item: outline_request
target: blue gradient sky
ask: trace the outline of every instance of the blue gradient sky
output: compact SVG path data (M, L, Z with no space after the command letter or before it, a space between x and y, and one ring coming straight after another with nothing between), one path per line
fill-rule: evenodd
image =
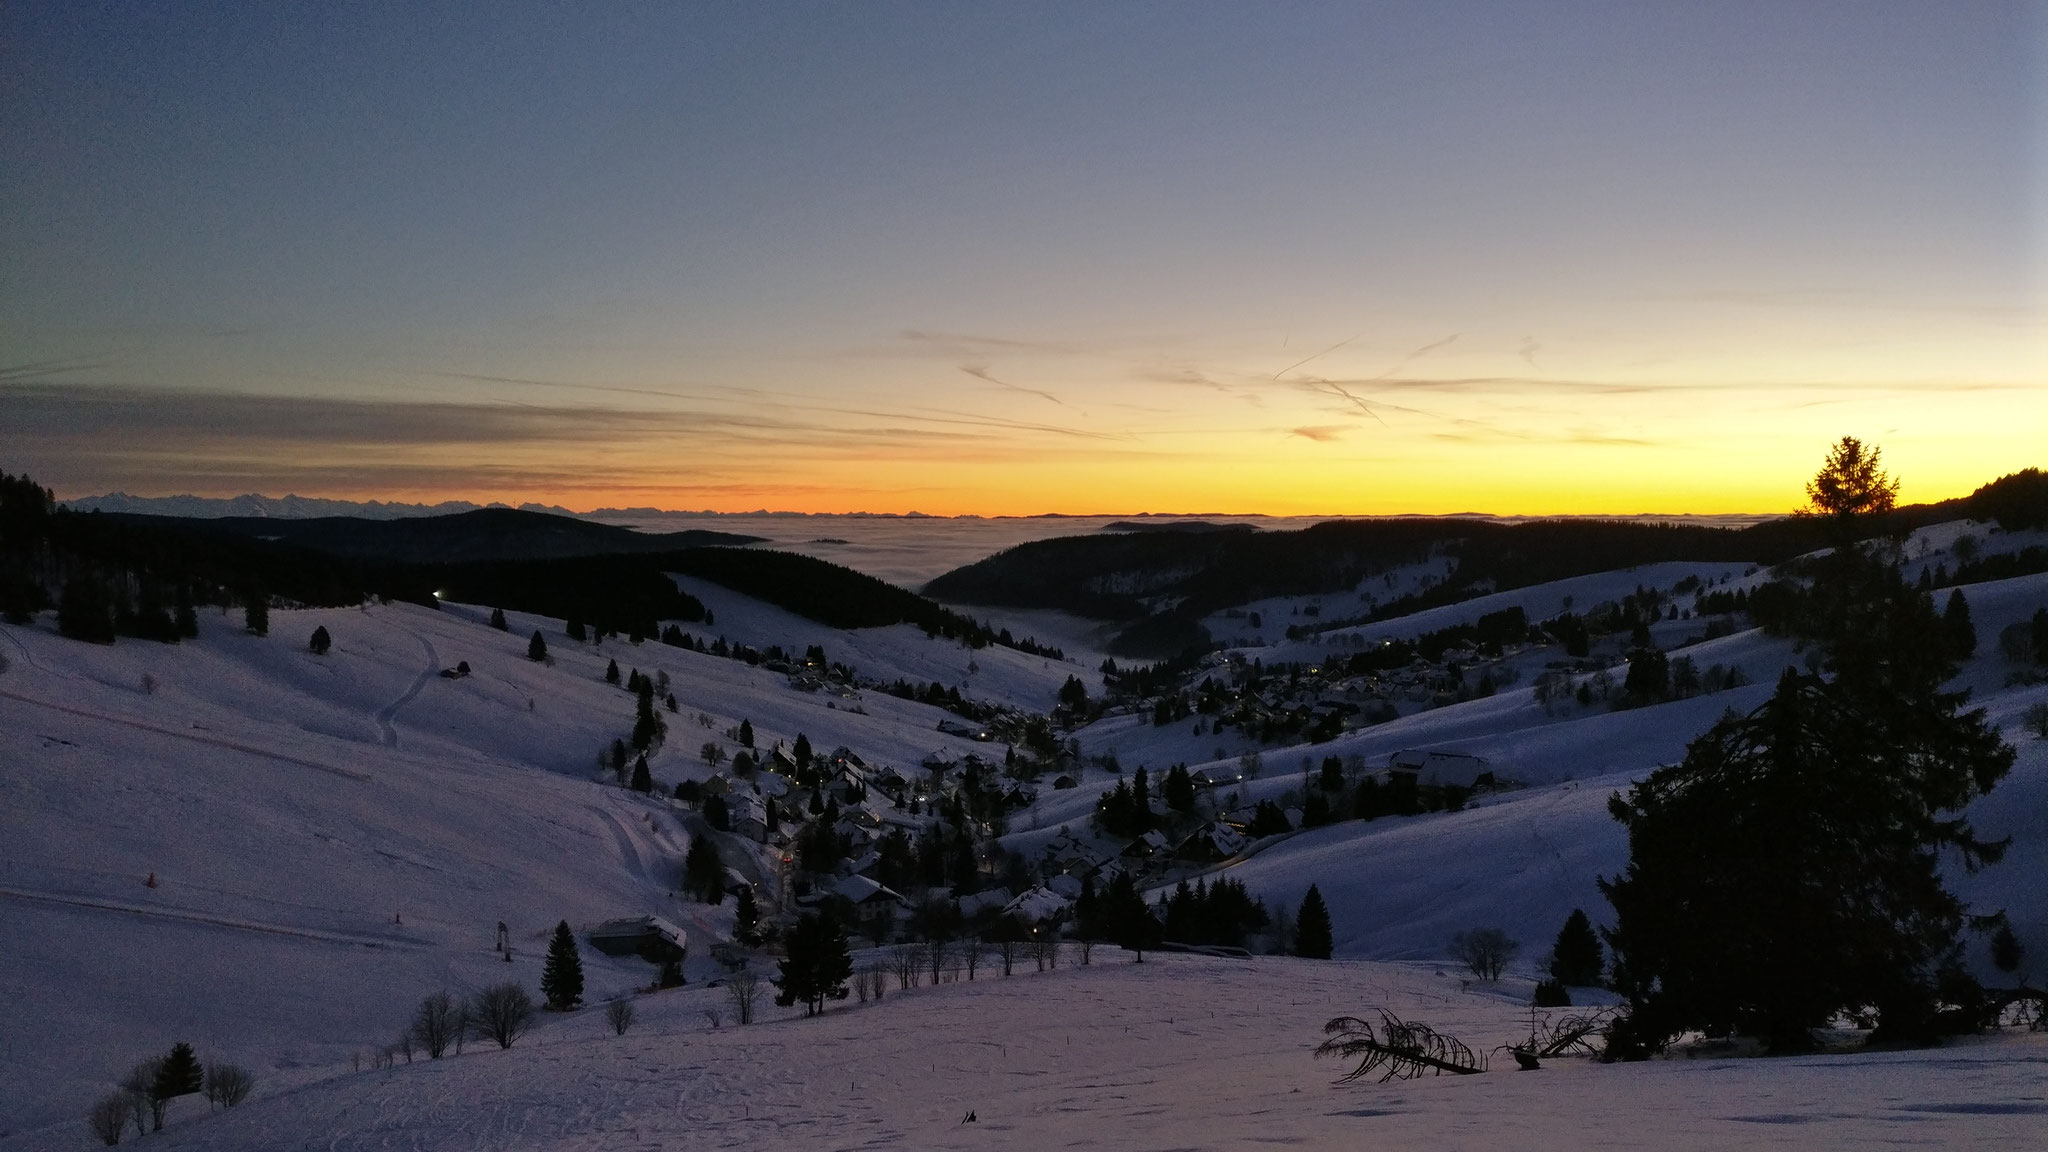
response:
M2048 4L711 5L459 7L10 3L0 17L0 462L74 495L107 489L708 507L1001 513L1215 509L1289 513L1734 511L1791 507L1829 440L1848 432L1882 443L1911 500L1941 498L2040 459L2047 439Z

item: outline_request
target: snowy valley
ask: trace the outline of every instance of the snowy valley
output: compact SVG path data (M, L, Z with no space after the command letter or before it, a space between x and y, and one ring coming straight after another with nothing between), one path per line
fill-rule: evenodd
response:
M912 625L834 629L705 579L674 577L707 611L686 648L654 637L572 640L568 621L457 603L271 609L268 636L251 635L240 611L200 610L194 640L90 645L57 636L50 613L0 635L0 1148L86 1148L82 1116L136 1061L181 1042L256 1070L257 1092L228 1112L180 1099L157 1143L167 1148L1070 1147L1408 1146L1637 1147L1644 1115L1682 1116L1667 1147L2009 1146L2040 1126L2048 1036L2021 1029L1921 1050L1756 1060L1723 1053L1621 1066L1562 1058L1525 1077L1502 1047L1526 1036L1549 942L1572 909L1606 914L1598 884L1629 862L1608 798L1667 763L1726 712L1751 710L1808 650L1728 612L1710 640L1702 595L1755 590L1769 570L1711 559L1592 574L1329 629L1333 602L1371 588L1243 602L1210 617L1222 642L1179 680L1185 714L1158 694L1118 697L1101 627L1040 609L955 607L1060 647L1060 655L935 637ZM936 900L974 914L1069 925L1079 883L1127 873L1154 902L1185 880L1233 880L1275 913L1292 913L1313 883L1329 907L1335 958L1172 952L1023 948L1010 965L961 943L906 987L890 940L854 937L856 971L882 983L809 1019L769 1003L770 952L738 943L734 899L708 904L684 894L684 859L705 838L773 924L843 895L876 937L901 933ZM2034 973L2048 952L2048 744L2026 728L2048 682L1998 642L2048 604L2048 573L1961 585L1981 642L1957 679L2020 754L2010 775L1969 812L1985 836L2013 838L2004 863L1952 880L1975 908L2007 910ZM683 986L654 991L654 966L583 946L583 1008L540 1014L531 1034L506 1051L480 1041L443 1061L389 1052L424 995L539 982L550 931L651 914L688 934ZM1330 1086L1348 1068L1311 1058L1325 1019L1384 1010L1458 1036L1488 1060L1487 1075ZM966 793L991 796L970 894L877 892L891 831L913 843ZM1642 596L1653 647L1714 680L1623 707L1627 636L1598 636L1575 658L1538 624ZM1175 764L1207 785L1183 808L1155 802L1151 845L1101 826L1102 796L1145 769L1155 789ZM1910 571L2030 547L2039 536L1956 522L1922 528L1901 546ZM1360 798L1404 764L1483 764L1485 779L1422 779L1435 811L1366 811ZM833 876L806 876L794 836L811 791L829 794L847 849ZM649 679L664 733L648 754L649 790L627 788L610 751L635 728L634 672ZM1500 981L1477 980L1449 955L1454 935L1494 927L1522 945ZM1052 742L1020 759L994 726L1050 715ZM775 771L800 738L831 771L811 790ZM729 981L742 965L762 975L757 1022L740 1026ZM1518 628L1505 645L1447 633L1513 609ZM1435 633L1444 646L1384 667L1365 657ZM628 997L632 1027L615 1036L603 1006ZM1284 814L1285 829L1246 827L1263 803ZM1314 733L1256 722L1296 709ZM1988 983L1999 977L1978 942L1968 962ZM783 814L750 831L740 811ZM1213 828L1210 856L1182 850Z

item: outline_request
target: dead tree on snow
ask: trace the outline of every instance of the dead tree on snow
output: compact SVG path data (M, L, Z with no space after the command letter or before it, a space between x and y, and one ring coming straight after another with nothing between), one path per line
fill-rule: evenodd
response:
M1485 1071L1486 1061L1457 1039L1438 1033L1422 1023L1406 1022L1381 1009L1378 1031L1370 1022L1354 1017L1338 1017L1327 1022L1324 1031L1330 1037L1317 1048L1314 1055L1358 1059L1360 1064L1337 1082L1348 1083L1384 1068L1378 1083L1444 1074L1472 1074Z
M1501 1046L1497 1051L1507 1051L1513 1056L1522 1070L1539 1069L1541 1060L1569 1056L1595 1056L1600 1052L1596 1041L1604 1039L1615 1015L1612 1009L1600 1008L1584 1013L1568 1014L1555 1019L1532 1011L1530 1034L1524 1041Z

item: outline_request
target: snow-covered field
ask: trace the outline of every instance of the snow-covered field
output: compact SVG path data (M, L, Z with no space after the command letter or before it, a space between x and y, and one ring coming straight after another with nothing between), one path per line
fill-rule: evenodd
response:
M488 629L477 607L275 611L268 639L208 614L197 642L76 645L41 625L0 631L0 1151L89 1147L82 1109L136 1061L182 1040L258 1071L257 1097L211 1119L194 1099L176 1104L164 1148L1056 1147L1728 1147L2026 1147L2048 1112L2048 1037L1999 1037L1922 1052L1600 1066L1565 1060L1524 1076L1502 1055L1488 1076L1332 1088L1338 1068L1309 1059L1325 1018L1387 1007L1489 1049L1525 1034L1534 964L1569 909L1604 910L1594 882L1622 867L1626 844L1605 810L1608 795L1682 752L1726 708L1752 708L1798 652L1755 631L1689 648L1698 662L1743 666L1751 686L1633 711L1538 706L1525 679L1494 696L1418 713L1308 747L1263 750L1266 773L1241 787L1245 801L1300 793L1305 763L1422 748L1475 752L1524 785L1456 813L1335 824L1274 842L1230 871L1271 904L1290 906L1315 882L1330 902L1338 962L1096 954L1096 964L921 989L803 1021L770 1007L757 1027L710 1029L702 1010L723 1002L704 943L729 931L731 913L675 898L676 865L701 822L662 799L628 793L595 773L595 753L631 728L633 697L601 680L606 661L669 677L680 706L652 772L662 787L710 773L697 748L747 718L761 747L796 736L899 766L977 746L934 730L945 713L869 690L857 702L798 690L765 669L655 644L573 645L554 622L512 616L510 633ZM421 995L515 979L533 988L549 928L657 911L692 930L691 988L637 997L641 1019L624 1039L609 1035L596 1008L548 1017L517 1049L355 1072L351 1056L387 1045ZM2007 907L2035 968L2048 952L2048 743L2021 732L2020 716L2048 687L2010 685L1996 635L2048 603L2048 575L1967 587L1980 647L1960 679L2022 753L2013 775L1970 813L1983 833L2015 838L2007 862L1957 884L1981 908ZM819 644L866 676L938 681L975 696L1043 710L1068 674L1096 683L1091 653L1064 662L931 640L909 627L838 633L701 581L688 583L718 619L693 631L759 646ZM1114 750L1126 768L1219 760L1218 737L1115 715L1079 733L1087 753ZM1093 769L1012 819L1009 844L1028 852L1085 821L1110 777ZM1441 960L1452 932L1500 925L1526 947L1502 985L1468 987ZM1681 577L1686 572L1613 573L1522 595L1533 615ZM584 951L590 1003L646 984L651 968ZM1372 625L1372 635L1409 635L1459 618L1457 611ZM1937 562L1958 533L1932 531L1908 553ZM534 627L549 637L550 664L524 659ZM756 876L765 862L728 840L729 859ZM335 637L326 658L304 649L316 624ZM497 921L511 928L513 961L492 951ZM436 675L460 660L473 666L466 680ZM1234 730L1219 759L1251 749Z
M1387 1009L1460 1037L1481 1052L1528 1035L1525 983L1475 990L1427 965L1156 956L1137 966L1126 953L1100 949L1086 968L1071 953L1060 969L921 988L803 1020L778 1011L751 1028L709 1028L697 1009L721 998L716 988L642 998L642 1020L623 1038L606 1032L594 1009L556 1020L516 1048L343 1075L209 1117L189 1101L154 1147L227 1150L552 1148L1231 1149L1252 1147L1513 1149L2014 1148L2031 1146L2048 1111L2040 1070L2048 1063L2048 1035L2006 1036L1929 1051L1777 1059L1710 1059L1607 1066L1561 1058L1530 1074L1496 1051L1486 1074L1333 1085L1348 1066L1310 1056L1328 1017Z

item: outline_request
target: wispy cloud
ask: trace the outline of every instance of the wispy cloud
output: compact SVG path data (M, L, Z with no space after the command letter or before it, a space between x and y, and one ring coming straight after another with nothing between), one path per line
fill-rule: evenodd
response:
M1350 426L1336 425L1317 425L1293 428L1288 434L1318 442L1329 442L1338 440L1347 432L1351 430Z
M1344 348L1365 334L1361 332L1302 359L1274 373L1272 379L1277 382L1284 376L1314 361Z
M951 359L1000 352L1011 352L1062 355L1079 355L1100 353L1102 349L1066 342L908 329L898 332L900 340L919 347L922 352Z
M996 377L986 364L964 364L959 366L960 371L972 377L982 380L999 388L1038 397L1063 407L1068 406L1055 395L1047 391L1014 384Z

